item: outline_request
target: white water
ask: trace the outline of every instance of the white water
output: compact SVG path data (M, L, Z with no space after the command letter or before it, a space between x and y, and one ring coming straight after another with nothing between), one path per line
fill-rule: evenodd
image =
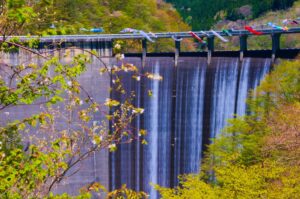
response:
M202 58L181 58L178 65L177 76L176 97L175 124L175 129L174 146L175 150L174 159L175 163L174 167L174 180L177 181L177 176L181 173L191 173L199 171L201 155L202 141L203 110L206 67L206 60Z
M238 58L214 58L212 65L208 66L205 58L189 57L183 57L179 58L177 70L176 81L174 81L174 63L172 58L159 58L151 57L146 60L145 72L149 72L162 75L164 79L160 81L147 80L136 89L140 91L137 98L138 103L145 108L145 112L137 124L138 129L143 127L149 132L146 138L148 145L141 146L137 144L135 147L123 146L118 153L118 159L113 160L116 168L120 169L114 173L113 179L118 179L117 188L122 184L126 184L131 188L149 193L151 199L159 198L156 192L150 185L150 183L157 184L164 186L176 185L178 181L177 176L184 173L194 173L199 171L201 161L202 145L202 139L205 137L203 125L207 125L203 120L209 116L204 115L204 97L210 92L211 106L207 109L210 113L209 133L211 138L217 136L227 124L227 119L234 117L236 111L246 113L246 107L245 101L249 89L253 88L258 85L260 81L269 69L270 64L268 60L260 59L245 59L244 63L239 63ZM172 98L173 88L175 88L176 99ZM131 87L130 78L127 78L127 86ZM148 97L148 90L152 91L152 97ZM207 77L213 80L207 85ZM240 78L238 78L239 70L241 66ZM237 88L238 84L239 79L239 88Z
M243 62L241 71L239 87L238 93L237 110L237 115L240 116L244 115L247 113L247 109L246 100L247 99L249 95L249 91L256 88L265 75L267 74L270 69L271 63L271 59L263 59L245 58Z
M154 80L152 84L152 88L151 88L153 95L150 100L150 105L152 114L149 123L150 124L149 129L149 149L150 157L149 161L150 171L149 169L150 175L150 182L157 184L158 182L158 131L159 107L159 81L155 80ZM157 62L156 61L153 73L156 75L159 75L159 63ZM156 193L156 192L152 187L150 193L151 199L153 199L157 198Z
M211 108L212 112L211 113L211 128L210 126L211 131L210 133L211 137L215 137L220 134L222 130L225 126L229 118L233 118L234 114L235 107L236 89L238 77L238 59L234 58L230 59L226 58L218 58L215 65L216 71L214 77L214 84L212 98L213 102Z
M82 166L83 170L66 182L65 188L60 188L61 191L73 192L82 186L99 178L104 185L110 181L113 189L120 188L120 184L126 184L131 189L147 191L153 199L159 198L154 189L150 187L149 182L156 183L166 186L177 182L176 175L199 171L200 166L203 134L203 119L207 117L204 113L204 98L207 90L211 89L210 124L210 133L211 137L217 136L225 126L227 119L234 117L235 105L238 116L247 113L247 107L245 103L249 89L254 89L269 70L270 66L270 59L263 59L245 58L242 64L235 58L213 58L212 65L207 66L205 58L191 57L193 58L180 57L176 77L172 73L174 65L173 58L147 58L147 71L164 76L164 81L147 81L145 85L133 84L131 78L126 78L126 83L129 89L138 90L137 106L145 106L144 116L136 121L137 132L139 128L146 128L148 145L144 146L135 143L121 147L111 158L110 165L111 175L108 177L108 159L106 154L96 153ZM109 96L107 90L109 79L100 80L98 74L99 63L93 63L85 76L80 78L86 87L92 91L94 98L103 101ZM16 65L20 62L20 58L15 54L3 56L4 60ZM213 79L213 85L207 85L206 83L209 74ZM172 100L172 89L176 87L176 101ZM214 67L213 72L208 74L206 72L207 67ZM147 97L148 88L152 90L153 97ZM141 59L136 58L136 65L141 65ZM238 78L238 66L241 66L240 78ZM11 114L24 115L24 111ZM176 85L173 85L173 78L176 78ZM101 53L108 51L102 48ZM100 119L99 115L94 119Z

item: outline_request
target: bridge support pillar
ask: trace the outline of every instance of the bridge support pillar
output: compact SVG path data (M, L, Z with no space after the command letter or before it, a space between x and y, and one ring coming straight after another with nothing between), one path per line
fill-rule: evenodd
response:
M146 59L147 49L147 41L148 40L144 39L142 41L142 67L144 68L146 63Z
M281 34L277 33L273 34L272 35L272 62L274 62L276 57L276 55L278 51L279 49L280 51L280 38Z
M109 41L108 44L108 50L109 48L108 52L108 56L113 56L113 51L114 45L113 47L114 41L113 39ZM96 49L97 47L98 46L95 47ZM96 44L98 45L98 43Z
M181 44L180 41L175 41L175 66L176 68L178 64L178 60L180 51Z
M248 46L247 45L247 40L248 36L247 35L244 35L240 36L240 61L242 61L244 56L244 52L247 51Z
M207 54L208 58L207 56L208 60L207 61L209 65L211 62L212 54L214 50L214 37L212 36L210 37L208 37L208 45L207 43L208 47L208 56Z

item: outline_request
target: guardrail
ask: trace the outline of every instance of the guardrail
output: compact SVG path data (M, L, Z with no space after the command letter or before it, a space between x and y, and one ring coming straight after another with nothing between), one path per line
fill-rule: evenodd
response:
M62 35L50 36L40 37L40 40L43 42L64 41L68 42L79 41L87 41L97 39L109 40L120 39L144 39L143 35L139 34L91 34L87 35ZM282 34L291 34L300 33L300 28L296 27L298 28L290 28L290 29L286 31L277 29L257 29L257 31L262 32L264 36L265 35ZM171 38L175 36L175 37L180 38L189 38L193 37L188 33L190 32L165 32L163 33L154 33L157 38ZM245 30L232 30L230 33L234 36L250 36L253 34ZM208 31L195 31L196 34L201 37L207 37L208 34L210 38L214 36L214 35ZM222 36L227 36L224 32L220 31L215 31ZM25 39L25 40L29 37L23 36L18 37L21 39ZM37 38L39 37L33 36L30 38Z
M61 35L40 37L36 36L32 36L29 38L39 38L42 43L65 42L83 42L104 41L111 42L117 39L131 39L142 40L142 54L144 58L147 53L147 41L143 35L136 33L131 34L100 34L78 35ZM263 34L261 35L270 35L272 39L272 59L274 62L277 53L280 49L280 36L283 34L296 34L300 33L300 27L296 27L294 28L290 28L287 30L274 29L270 28L264 29L255 29ZM246 30L231 30L230 33L233 36L238 36L240 39L240 58L242 61L245 52L247 51L247 38L250 36L257 36ZM210 31L194 31L195 34L200 37L207 37L207 49L208 63L210 63L211 57L214 51L214 41L215 35ZM194 37L188 32L164 32L160 33L149 34L149 37L155 38L153 36L154 34L156 38L190 38ZM178 57L180 52L180 41L176 39L175 44L175 57ZM219 35L224 36L229 36L222 31L216 31ZM25 40L30 39L26 36L19 36L20 40Z

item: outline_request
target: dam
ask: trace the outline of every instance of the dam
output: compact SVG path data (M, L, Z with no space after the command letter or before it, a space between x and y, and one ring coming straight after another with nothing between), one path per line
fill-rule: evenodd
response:
M227 120L236 116L248 114L246 99L250 90L254 89L264 77L280 59L294 59L300 51L299 49L280 49L280 34L295 34L300 32L300 28L296 28L286 32L271 30L262 30L266 35L270 35L272 40L272 49L248 51L246 40L248 33L244 31L237 31L232 34L240 37L240 51L215 51L213 44L213 37L209 39L207 51L199 52L180 52L180 41L175 41L175 52L157 53L147 53L147 41L139 35L133 35L63 36L57 36L42 38L39 50L44 51L44 47L56 41L62 41L61 50L71 46L98 51L107 64L120 64L113 56L113 39L134 39L141 40L142 52L138 53L125 53L124 62L133 64L142 71L163 76L163 81L154 81L146 79L137 82L132 79L129 73L120 73L127 92L133 91L137 94L133 102L136 106L144 108L145 112L134 121L135 131L137 135L140 129L146 129L148 133L146 137L148 144L144 146L138 139L128 144L121 144L116 152L111 153L105 150L96 152L80 165L80 171L56 187L57 192L77 193L82 186L95 181L100 182L111 190L118 189L125 183L128 188L149 193L151 199L160 197L149 183L170 187L178 185L178 175L198 172L201 166L201 158L212 138L216 137L227 124ZM108 93L112 80L109 76L99 76L99 68L103 65L94 59L89 65L87 71L78 78L81 84L92 96L95 100L103 103L106 98L123 99L118 93ZM21 52L3 55L3 60L13 65L17 65L31 56L27 53ZM38 107L23 107L11 108L11 118L21 118L30 113L34 113ZM175 34L167 33L155 34L162 38L168 38ZM187 33L175 33L176 37L189 37ZM101 116L96 117L92 120L98 120Z

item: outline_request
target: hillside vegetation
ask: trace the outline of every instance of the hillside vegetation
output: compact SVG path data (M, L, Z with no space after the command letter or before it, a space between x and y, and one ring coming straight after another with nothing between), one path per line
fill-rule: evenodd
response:
M253 19L258 17L267 11L274 10L286 9L293 5L296 0L237 0L175 0L166 0L173 4L183 17L185 21L191 25L194 30L208 29L214 24L220 20L229 19L229 20L246 19Z
M42 0L38 1L22 0L9 0L9 3L0 2L0 4L7 6L17 7L25 2L25 4L33 9L33 11L29 22L25 22L25 28L19 31L19 34L28 34L26 33L43 35L48 34L75 34L82 33L86 34L88 32L79 32L80 28L86 28L86 29L102 27L105 31L105 33L117 33L124 28L129 27L137 29L142 29L148 31L179 31L190 29L187 25L183 23L177 11L169 4L162 2L157 2L154 0ZM5 8L0 11L1 15ZM17 8L15 14L17 14Z
M273 22L277 24L282 26L282 21L285 19L297 19L300 15L300 0L294 2L292 7L285 10L270 11L265 13L259 17L255 19L251 20L236 20L238 21L225 20L221 21L213 26L214 29L220 30L224 28L240 27L244 24L258 26L258 28L264 28L267 26L260 26L261 24L265 24L269 22ZM248 49L271 49L272 45L270 36L267 35L263 36L253 36L248 38ZM300 42L298 34L285 34L281 36L281 45L280 43L281 48L300 48ZM230 42L226 43L219 41L221 40L216 40L216 49L221 50L239 50L239 37L230 37ZM289 25L289 27L299 27L299 25Z

